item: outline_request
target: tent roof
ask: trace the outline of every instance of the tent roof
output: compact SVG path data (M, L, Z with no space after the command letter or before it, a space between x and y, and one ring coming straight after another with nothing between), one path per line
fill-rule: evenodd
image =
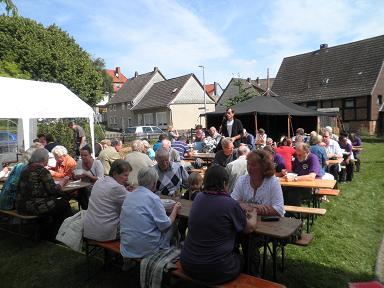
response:
M93 117L94 113L93 109L76 95L62 84L36 81L10 78L0 77L0 92L2 96L1 103L2 108L0 114L0 118L76 118L74 117L86 118Z
M329 113L324 113L312 110L292 103L285 99L281 97L263 96L256 96L243 102L237 104L232 107L237 115L254 113L255 112L259 114L280 115L305 116L316 116L323 115L334 116ZM216 107L216 111L214 112L207 113L207 115L222 114L225 112L226 108L227 107L222 106Z

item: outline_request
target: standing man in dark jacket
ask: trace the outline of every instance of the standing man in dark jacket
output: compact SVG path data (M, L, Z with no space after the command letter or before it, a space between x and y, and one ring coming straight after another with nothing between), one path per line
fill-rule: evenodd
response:
M243 126L240 120L234 118L235 111L231 108L227 108L225 116L221 126L221 131L220 129L221 134L225 137L230 137L236 149L240 146L241 139L243 131Z

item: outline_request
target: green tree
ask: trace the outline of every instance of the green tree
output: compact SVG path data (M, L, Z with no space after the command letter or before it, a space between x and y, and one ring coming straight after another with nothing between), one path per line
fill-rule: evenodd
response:
M238 95L229 99L224 102L225 107L230 107L237 104L238 103L245 101L255 96L260 96L260 93L259 93L255 90L253 86L247 87L246 88L243 82L245 81L240 78L234 79L235 83L232 85L234 85L239 88L238 89Z
M51 82L56 82L64 84L84 101L93 106L102 99L104 92L103 79L90 55L79 46L72 37L55 25L52 25L47 28L33 20L20 17L11 17L2 15L0 18L0 61L7 61L11 63L17 63L19 71L26 75L30 75L30 79Z
M12 0L0 0L0 3L4 3L5 5L6 12L9 17L10 13L12 16L17 16L18 12L18 10L16 6L14 4Z
M100 58L96 58L94 61L94 66L95 64L96 69L101 76L103 80L103 91L104 93L108 93L110 95L114 93L113 86L113 81L112 77L108 74L106 72L105 62L104 59Z
M22 71L17 63L13 62L14 61L9 61L5 59L5 60L0 61L0 76L6 77L10 77L22 79L30 79L31 77L31 75L27 72Z

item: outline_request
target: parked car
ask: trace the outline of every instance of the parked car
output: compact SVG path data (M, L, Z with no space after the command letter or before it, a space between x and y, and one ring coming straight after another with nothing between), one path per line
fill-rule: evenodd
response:
M0 131L0 153L15 152L17 151L17 135L8 131Z
M153 139L158 139L159 135L163 134L164 133L162 129L156 126L132 126L134 127L129 127L125 129L122 136L123 136L124 141L130 141L135 139L139 139L146 138L150 140Z

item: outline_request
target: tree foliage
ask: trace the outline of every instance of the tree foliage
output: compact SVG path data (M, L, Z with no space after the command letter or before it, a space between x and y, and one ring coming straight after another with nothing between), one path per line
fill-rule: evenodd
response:
M1 61L0 62L0 76L6 77L10 77L22 79L29 79L32 77L31 76L28 72L22 71L17 63L5 59Z
M12 0L0 0L0 3L4 3L5 5L6 14L9 16L11 14L13 16L17 16L18 12L18 10L16 6L15 5Z
M245 101L255 96L259 96L260 94L256 92L256 91L253 86L249 87L245 87L245 86L242 79L238 78L233 80L236 82L232 85L238 87L238 95L229 99L225 101L224 105L227 107L230 107L237 104L238 103Z
M0 17L0 61L7 61L12 66L12 63L17 63L17 67L12 68L13 72L7 73L11 76L15 76L15 74L30 75L30 79L44 81L61 83L65 85L83 100L92 106L102 99L104 90L102 74L98 71L97 66L88 53L79 46L72 37L55 25L48 26L47 28L31 19L19 17L9 17L4 15Z
M100 58L96 58L94 61L95 66L97 70L101 76L103 80L103 92L108 94L111 95L114 93L113 86L113 81L112 77L108 74L106 72L105 62L104 59Z

